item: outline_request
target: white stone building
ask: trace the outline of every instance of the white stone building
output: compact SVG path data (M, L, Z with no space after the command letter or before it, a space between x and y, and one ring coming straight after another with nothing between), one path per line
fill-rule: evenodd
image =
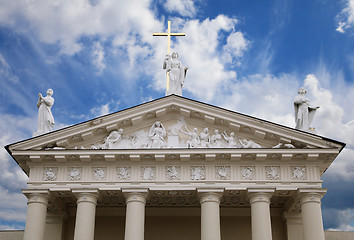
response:
M255 118L175 95L171 95L147 103L6 146L7 150L29 177L27 188L22 191L28 197L28 210L24 240L141 240L145 239L178 240L183 239L222 240L248 239L259 240L320 240L324 238L321 208L321 199L326 192L322 187L321 176L344 147L343 143Z

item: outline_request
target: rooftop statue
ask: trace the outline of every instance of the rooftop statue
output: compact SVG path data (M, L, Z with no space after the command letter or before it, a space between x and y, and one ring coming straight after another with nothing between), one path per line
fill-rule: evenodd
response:
M52 97L53 93L53 89L48 89L47 92L47 96L43 97L41 93L38 94L39 97L37 102L38 112L38 128L37 132L33 133L33 137L34 136L46 133L52 131L52 128L55 123L54 124L54 119L51 110L52 105L53 106L54 102L54 98Z
M310 125L311 125L313 119L316 111L319 107L320 106L314 107L310 106L309 100L307 99L305 95L307 92L302 86L298 91L299 95L295 97L294 101L295 115L295 120L296 124L295 128L301 130L305 131L309 131L312 129Z
M153 36L166 36L167 38L167 52L166 57L163 64L163 69L166 69L167 84L166 85L166 96L171 94L182 95L182 88L186 74L188 68L183 68L181 63L179 62L178 58L178 54L175 52L171 54L170 55L171 36L185 36L185 33L172 33L171 30L171 23L172 22L168 21L168 27L167 32L161 33L153 33Z
M181 63L178 59L178 53L173 51L172 55L167 54L164 60L163 65L163 69L165 69L167 74L169 75L169 88L166 93L166 95L173 94L180 95L181 97L182 93L182 87L184 83L185 77L187 72L187 68L184 68Z

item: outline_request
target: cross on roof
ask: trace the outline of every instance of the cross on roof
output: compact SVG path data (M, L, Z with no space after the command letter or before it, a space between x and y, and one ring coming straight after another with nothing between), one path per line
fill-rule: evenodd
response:
M168 26L167 33L153 33L153 36L167 36L167 54L170 54L170 48L171 40L171 36L185 36L185 33L171 33L171 21L168 21ZM167 72L167 84L166 89L168 93L169 90L169 75Z

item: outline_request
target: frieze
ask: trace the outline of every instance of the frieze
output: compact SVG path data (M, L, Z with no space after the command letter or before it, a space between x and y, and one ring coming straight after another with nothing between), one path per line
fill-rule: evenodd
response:
M45 167L44 170L44 178L43 176L44 181L55 181L57 179L58 169L57 167Z
M206 176L205 175L205 166L193 166L190 168L191 172L191 180L205 180Z
M73 168L69 168L68 173L68 179L72 181L76 181L81 180L81 176L82 168L76 167L71 167Z
M280 173L279 175L280 170L280 167L272 166L267 166L266 169L266 175L268 180L279 180L280 178Z
M130 180L131 178L131 167L123 166L124 167L119 167L115 168L117 169L117 175L118 179L123 180Z
M216 179L223 180L228 180L230 179L230 175L231 169L230 171L230 166L217 166L215 167L216 175Z
M252 180L254 177L254 167L248 166L244 166L243 168L242 166L241 174L242 178L248 180Z
M291 167L292 177L293 180L305 180L306 178L306 167L304 166L293 166L295 167Z

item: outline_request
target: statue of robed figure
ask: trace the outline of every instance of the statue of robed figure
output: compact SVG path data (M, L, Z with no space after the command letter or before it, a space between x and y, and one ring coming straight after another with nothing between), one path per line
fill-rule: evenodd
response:
M295 120L296 124L295 128L301 130L308 131L310 130L312 121L314 117L316 111L319 107L311 107L309 101L305 95L307 92L302 86L298 91L299 95L295 97L294 101L295 115Z
M167 74L169 74L169 78L170 84L168 91L166 95L173 94L179 95L182 96L182 87L184 83L187 71L187 70L188 69L183 67L181 62L178 59L178 53L174 51L171 55L167 54L165 59L164 60L163 65L163 69L165 69Z
M47 96L43 97L41 93L38 94L39 97L37 102L38 112L38 128L37 132L32 135L38 135L46 133L52 131L52 127L54 126L54 118L51 111L51 107L53 106L54 102L54 98L52 97L53 93L53 89L48 89L47 92Z

